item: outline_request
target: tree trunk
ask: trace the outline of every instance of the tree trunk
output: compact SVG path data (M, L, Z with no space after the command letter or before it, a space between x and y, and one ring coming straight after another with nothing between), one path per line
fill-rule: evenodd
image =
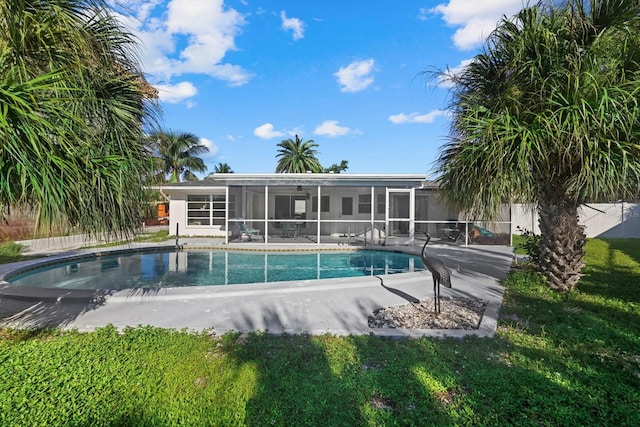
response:
M539 268L546 278L549 286L553 289L562 293L568 292L576 287L582 275L581 271L584 266L582 259L584 254L584 246L586 242L586 237L583 226L579 225L578 206L572 201L547 198L543 196L538 201L541 236L541 242Z

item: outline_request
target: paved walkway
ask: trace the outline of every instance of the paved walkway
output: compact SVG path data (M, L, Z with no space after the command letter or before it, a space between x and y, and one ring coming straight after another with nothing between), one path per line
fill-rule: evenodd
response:
M422 299L433 296L431 273L419 272L382 276L384 288L379 279L373 276L352 278L209 287L164 288L151 291L133 290L120 291L91 302L86 298L61 295L59 290L49 295L46 290L31 288L28 292L0 283L0 316L2 324L21 327L51 325L88 332L111 323L120 329L129 326L150 325L167 328L198 330L213 329L218 335L232 330L242 332L265 330L271 333L298 333L347 335L354 334L371 334L400 337L409 336L451 336L458 337L471 334L484 337L494 335L504 288L498 283L509 271L513 257L512 249L508 247L484 246L459 246L442 244L430 246L430 252L445 263L452 272L453 289L442 288L442 296L460 296L477 298L487 301L488 305L478 330L433 330L368 328L367 318L376 309L392 305L408 304L407 298ZM181 239L180 243L192 248L211 245L211 239ZM240 245L231 245L230 249L265 249L261 243L247 243ZM408 246L401 249L418 254L421 246ZM0 266L0 280L6 272L10 266ZM270 249L295 249L290 245L279 247L269 245ZM308 245L300 248L316 250L317 245Z

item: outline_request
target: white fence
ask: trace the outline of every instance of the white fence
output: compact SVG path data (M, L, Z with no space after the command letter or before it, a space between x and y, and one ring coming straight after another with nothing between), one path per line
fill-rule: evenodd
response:
M579 210L581 224L585 226L586 237L632 238L640 238L640 203L617 202L619 203L598 203L583 205ZM513 205L511 213L511 230L513 234L519 234L518 227L532 231L539 235L538 217L536 212L526 205Z

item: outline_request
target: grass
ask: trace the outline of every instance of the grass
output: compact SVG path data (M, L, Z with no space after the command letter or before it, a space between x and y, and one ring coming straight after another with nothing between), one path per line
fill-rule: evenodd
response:
M21 261L28 259L30 259L20 254L23 249L23 246L17 243L10 241L6 242L0 242L0 264L4 264L9 263Z
M148 233L144 233L143 235L137 237L134 241L139 242L163 242L169 239L169 234L168 230L159 230L157 231Z
M169 234L167 230L160 230L153 232L148 232L137 236L131 240L123 240L113 241L108 243L104 243L86 247L89 248L106 248L118 246L127 244L133 242L143 242L156 243L163 242L169 239Z
M273 336L262 333L217 335L143 327L119 331L110 326L88 334L50 330L0 330L0 425L124 425L157 426L198 425L329 425L334 426L451 425L640 425L640 243L636 240L590 240L587 246L585 275L577 291L564 298L547 289L533 272L515 271L505 281L506 293L496 338L390 340L372 336Z

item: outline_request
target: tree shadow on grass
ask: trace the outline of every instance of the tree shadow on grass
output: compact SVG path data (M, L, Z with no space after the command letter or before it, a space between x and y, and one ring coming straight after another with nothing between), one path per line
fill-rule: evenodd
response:
M505 408L509 408L515 417L520 410L534 409L534 413L529 413L526 417L540 420L537 424L572 425L639 425L640 414L636 409L640 403L640 396L636 391L640 383L638 379L638 366L631 367L628 362L613 355L621 341L579 340L569 341L570 337L559 332L563 327L554 328L546 328L538 333L525 330L517 333L518 339L509 341L509 346L495 356L502 367L494 380L505 384L498 387L490 387L493 391L502 394L501 389L510 389L515 395L506 396L485 394L488 399L503 400Z
M262 333L250 333L240 345L234 345L232 354L238 363L250 364L256 367L258 372L256 394L247 401L245 420L248 425L262 426L271 425L292 425L301 426L310 425L353 426L365 424L360 412L361 399L360 392L349 382L332 372L325 349L321 344L321 338L304 335L286 335L275 336Z
M545 377L555 383L566 387L565 393L555 396L542 390L552 402L554 400L560 414L574 414L575 418L570 424L583 425L600 425L605 424L638 425L640 416L634 408L640 404L640 395L634 392L640 385L640 319L632 304L618 300L619 292L603 291L603 287L621 286L611 282L611 275L602 275L602 281L593 282L593 277L589 278L590 285L580 284L577 290L565 297L556 294L542 284L512 285L504 307L499 336L508 346L503 352L509 363L530 366L533 371L546 372ZM555 424L566 424L563 420L558 419Z
M640 240L634 239L602 239L608 247L606 249L602 248L598 251L606 251L606 260L596 259L584 269L585 275L578 286L579 291L608 299L612 299L636 303L640 303L640 276L638 266L640 262ZM623 258L617 252L624 254Z
M578 286L578 292L600 297L609 300L618 300L636 304L640 303L640 275L631 272L618 269L613 269L606 272L594 271L587 271L585 275Z
M462 392L462 387L456 380L454 367L443 361L443 355L452 353L448 346L438 339L423 338L419 339L395 339L370 336L350 337L355 347L360 369L360 380L366 403L365 408L371 419L375 420L377 425L452 425L458 423L447 406L455 396Z
M617 250L623 253L633 259L636 263L640 264L640 239L617 239L611 238L609 239L603 239L609 246L610 250Z
M628 261L615 254L618 251L631 259L635 264L640 264L640 239L603 239L608 246L607 261L599 260L595 262L601 265L585 268L585 276L581 281L578 287L580 291L606 298L610 298L635 303L640 303L640 277L637 266L630 265Z
M439 363L437 357L431 359L423 353L424 345L418 344L418 340L397 340L368 335L341 337L330 335L286 334L274 335L264 332L254 332L246 334L238 334L237 342L230 346L229 353L235 363L251 365L257 372L256 392L246 404L245 422L249 425L320 425L343 426L370 425L449 425L455 423L445 409L447 397L429 389L413 371L412 358L406 358L407 351L426 361L427 375L442 376L442 382L448 381L452 369ZM366 316L370 309L365 301L358 306L357 313L335 313L345 325L355 323L354 316ZM263 313L264 324L283 325L284 321L274 310ZM437 353L439 346L436 342L433 347Z

